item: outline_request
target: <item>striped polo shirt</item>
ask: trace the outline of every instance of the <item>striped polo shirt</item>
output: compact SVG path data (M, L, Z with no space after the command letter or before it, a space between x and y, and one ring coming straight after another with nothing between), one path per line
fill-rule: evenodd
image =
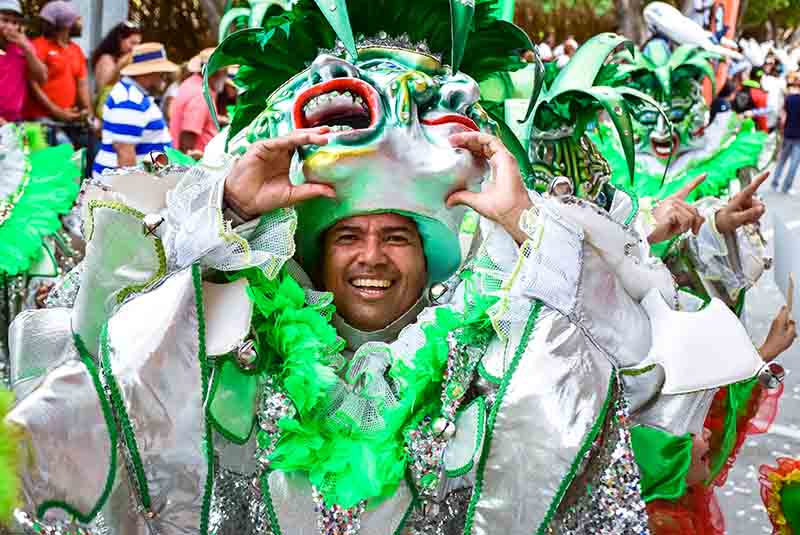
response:
M113 169L118 167L117 155L113 147L114 143L132 144L136 147L137 162L141 162L153 151L162 151L171 145L171 138L161 110L143 88L129 77L123 77L111 90L103 109L103 124L101 145L93 166L93 177L98 179L105 169Z

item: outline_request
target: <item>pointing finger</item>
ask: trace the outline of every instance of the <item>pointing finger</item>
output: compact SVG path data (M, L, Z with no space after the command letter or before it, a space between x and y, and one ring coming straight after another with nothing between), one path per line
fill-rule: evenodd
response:
M696 177L691 181L671 196L682 200L687 198L691 192L697 188L701 184L705 181L708 175L707 173L702 173Z
M752 197L763 183L769 178L770 174L768 171L763 173L757 177L746 187L738 194L732 199L735 201L739 200L740 202L745 199Z

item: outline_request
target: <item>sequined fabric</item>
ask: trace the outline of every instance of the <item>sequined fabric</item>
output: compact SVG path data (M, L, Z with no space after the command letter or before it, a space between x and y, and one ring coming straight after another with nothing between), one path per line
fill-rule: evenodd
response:
M258 481L254 476L239 474L221 467L216 473L213 496L210 509L209 520L209 532L218 535L273 535L269 524L267 512Z
M609 415L604 434L600 436L583 460L586 470L580 480L573 483L572 487L547 530L548 535L650 535L645 504L641 496L639 471L633 455L628 427L628 408L625 400L620 397L616 403L616 411Z
M464 528L466 513L473 488L465 488L451 493L441 502L425 501L413 510L406 524L406 534L411 535L461 535Z

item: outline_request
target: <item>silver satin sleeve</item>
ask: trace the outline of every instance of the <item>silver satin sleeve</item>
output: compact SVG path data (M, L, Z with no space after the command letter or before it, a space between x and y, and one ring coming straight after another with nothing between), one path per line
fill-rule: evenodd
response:
M102 327L125 298L155 285L166 273L161 240L144 232L142 219L123 205L113 204L90 205L86 226L88 243L81 273L81 282L72 312L72 327L84 342L92 355L98 355L99 336Z
M136 485L135 500L144 514L131 517L129 521L138 524L144 520L153 532L164 534L194 534L198 532L208 468L204 451L205 429L204 394L201 370L200 337L200 320L197 313L195 289L191 270L184 270L169 277L159 288L123 305L108 323L108 346L104 353L114 377L119 390L122 407L117 407L119 418L127 418L135 435L135 448L139 454L137 460L130 442L125 449L127 465L141 465L146 481L146 490ZM125 505L112 500L110 506L126 517ZM150 499L150 510L142 510L142 498L146 492ZM128 473L136 474L129 466Z
M10 383L17 400L25 398L41 381L49 371L68 360L79 358L74 346L70 320L70 310L63 308L24 311L16 317L9 330L10 364Z
M544 521L549 509L559 506L554 501L562 481L567 479L572 465L598 418L606 401L613 369L609 360L578 326L557 311L543 307L528 344L514 371L510 367L523 333L515 330L507 345L497 344L484 358L487 369L500 372L499 378L506 373L513 373L503 396L494 402L499 403L489 451L482 476L482 491L474 509L473 535L491 535L502 533L512 535L526 535L536 531Z
M34 514L47 502L54 504L43 517L47 521L65 520L67 514L55 504L66 504L83 515L88 517L100 503L107 485L114 481L112 458L117 453L112 449L110 422L106 421L99 395L89 371L82 361L71 359L53 369L35 390L22 399L7 416L6 420L20 426L24 433L20 456L21 476L26 510Z
M254 267L263 270L268 277L274 278L284 263L294 255L295 249L294 235L297 225L297 216L293 208L279 209L264 215L259 219L234 229L229 218L225 217L223 209L225 181L235 161L233 157L223 157L217 166L202 164L192 168L169 194L167 199L166 224L163 234L170 269L181 269L198 262L205 266L224 271L233 271Z

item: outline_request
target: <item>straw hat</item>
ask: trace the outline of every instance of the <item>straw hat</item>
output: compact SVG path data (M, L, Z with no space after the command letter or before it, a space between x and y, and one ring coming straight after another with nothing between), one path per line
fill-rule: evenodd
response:
M154 42L139 44L134 48L131 63L121 70L122 76L138 76L153 73L173 73L179 71L179 66L168 60L164 46L160 43Z
M208 62L215 49L216 48L210 47L212 48L206 48L189 60L187 68L190 73L202 73L204 67Z

